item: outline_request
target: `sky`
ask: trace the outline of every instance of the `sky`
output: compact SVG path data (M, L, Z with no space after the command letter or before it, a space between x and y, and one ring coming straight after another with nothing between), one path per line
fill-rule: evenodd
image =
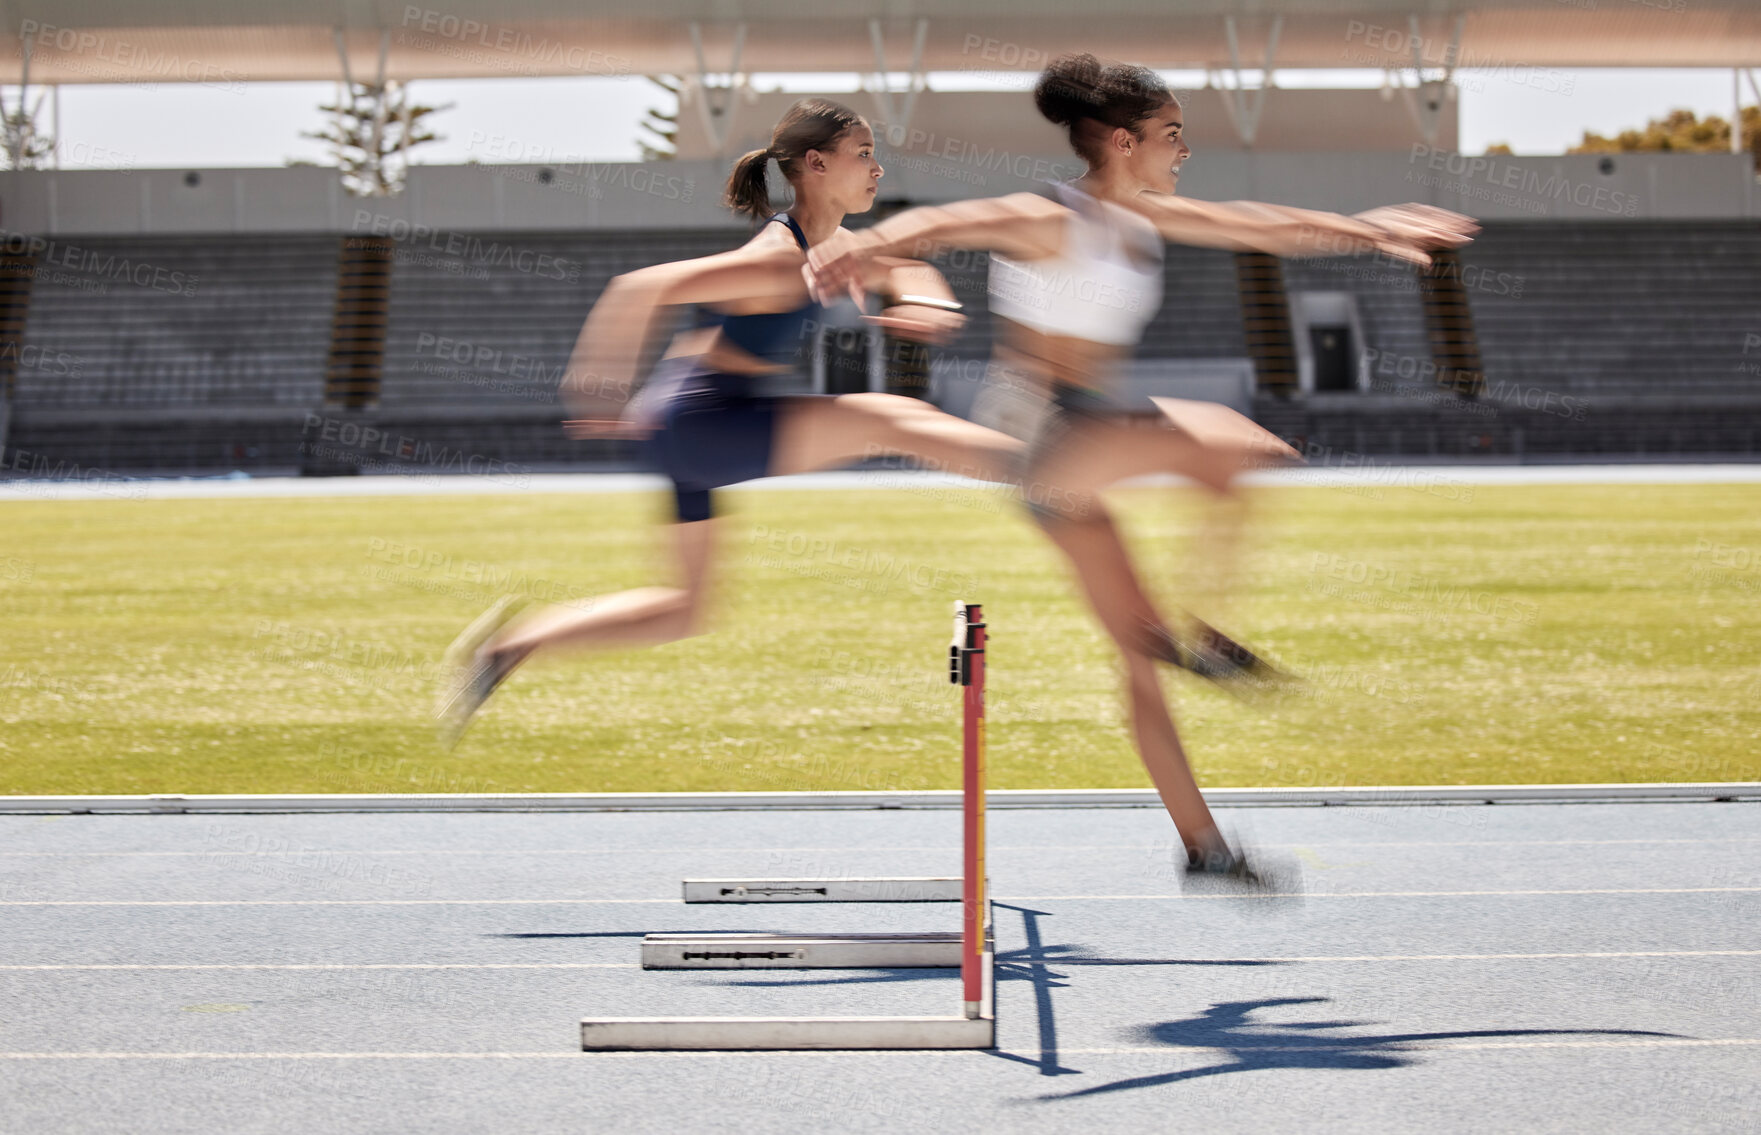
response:
M334 95L330 83L263 83L209 86L170 83L151 86L64 86L60 93L61 168L125 168L279 166L292 159L323 160L324 146L301 133L322 129L324 117L316 108ZM453 104L428 120L443 139L423 147L419 160L427 164L510 161L631 160L637 158L638 124L647 108L671 108L671 96L643 78L593 78L416 81L411 93L425 105ZM1493 143L1509 143L1518 154L1555 154L1578 141L1586 128L1608 135L1680 107L1730 117L1733 77L1729 70L1582 69L1526 72L1458 70L1461 150L1477 154ZM1380 87L1381 71L1278 72L1279 87ZM754 75L758 89L855 90L856 75ZM955 72L930 75L932 90L988 89ZM549 157L508 148L509 123L518 123L520 139ZM1175 88L1203 86L1201 73L1167 72ZM10 87L3 92L8 110L17 106L18 91ZM39 122L48 126L51 107L45 102Z

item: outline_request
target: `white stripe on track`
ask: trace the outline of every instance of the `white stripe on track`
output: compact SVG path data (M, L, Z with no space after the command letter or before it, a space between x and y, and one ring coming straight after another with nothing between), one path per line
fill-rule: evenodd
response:
M307 900L30 900L0 901L0 906L158 907L271 906L411 906L508 905L679 905L682 900L674 898L495 899L413 899Z
M1685 950L1681 951L1620 951L1399 955L1328 955L1272 957L1241 959L1218 959L1227 961L1336 963L1414 961L1582 959L1600 958L1609 959L1678 957L1761 957L1761 950ZM1046 966L1079 961L1080 958L1053 958L1042 961ZM1023 964L1024 959L1005 958L1009 964Z
M638 963L442 963L282 964L155 964L92 963L88 964L16 964L0 965L0 972L21 971L261 971L447 970L532 970L629 969L641 968Z
M0 1060L483 1060L622 1058L750 1058L754 1053L733 1051L607 1052L541 1051L427 1052L137 1052L116 1051L0 1052ZM1381 1051L1414 1051L1500 1049L1577 1049L1745 1047L1761 1045L1761 1038L1653 1038L1630 1040L1487 1041L1392 1042L1363 1037L1363 1043ZM1059 1048L1059 1056L1092 1055L1248 1054L1260 1052L1353 1052L1352 1037L1340 1036L1334 1044L1217 1047L1172 1045L1107 1048ZM791 1058L826 1057L928 1056L944 1061L956 1053L945 1051L897 1050L831 1051L799 1050L787 1053Z
M1616 888L1362 892L1285 892L1206 894L1125 894L992 896L998 902L1103 901L1187 901L1304 898L1321 899L1610 895L1743 893L1761 893L1761 886L1733 887L1647 888ZM343 900L0 900L0 907L195 907L236 906L371 906L634 905L679 904L678 898L588 898L580 899L369 899Z
M639 963L346 963L322 964L192 963L188 964L71 963L63 964L0 964L0 972L25 971L235 971L476 970L640 969ZM1279 956L1243 958L1188 959L1196 963L1341 963L1418 961L1670 958L1683 957L1761 957L1761 950L1684 950L1680 951L1615 951L1520 953ZM1061 957L1038 959L1004 957L1003 964L1041 964L1050 966L1085 963L1082 957Z
M1348 892L1283 892L1161 895L1141 894L1043 895L1033 896L992 896L999 902L1197 900L1230 899L1286 899L1299 898L1322 899L1433 897L1477 897L1672 894L1729 893L1761 893L1761 886L1737 887L1528 889L1436 891Z
M597 472L523 473L517 485L493 476L382 474L341 478L302 477L289 473L233 479L206 475L126 478L100 485L74 481L17 479L0 483L0 502L142 499L376 498L420 496L501 495L528 497L533 493L656 493L666 484L660 476L645 472ZM1255 487L1402 487L1402 478L1447 484L1508 485L1752 484L1761 481L1761 465L1750 463L1712 464L1505 465L1389 463L1350 468L1300 468L1253 471L1241 480ZM775 491L918 490L931 485L996 495L1004 491L993 484L942 473L912 470L839 470L760 479L729 488L735 493ZM1154 475L1130 480L1124 487L1147 488L1175 481Z
M111 857L286 857L304 855L349 856L492 856L641 855L794 854L949 853L961 850L956 844L932 846L742 847L702 848L672 846L663 848L500 849L356 849L312 846L293 851L0 851L0 858ZM1339 848L1380 848L1553 846L1691 845L1761 843L1761 837L1719 837L1593 840L1344 841L1263 843L1254 846L1287 850ZM989 852L1102 851L1163 852L1171 846L1139 843L1112 845L992 845Z

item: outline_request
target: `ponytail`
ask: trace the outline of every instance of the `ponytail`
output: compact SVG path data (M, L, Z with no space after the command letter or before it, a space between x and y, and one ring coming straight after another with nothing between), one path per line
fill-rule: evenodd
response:
M767 178L767 168L772 155L769 149L750 151L737 161L724 189L722 205L735 212L749 216L755 221L762 221L776 212L771 206Z

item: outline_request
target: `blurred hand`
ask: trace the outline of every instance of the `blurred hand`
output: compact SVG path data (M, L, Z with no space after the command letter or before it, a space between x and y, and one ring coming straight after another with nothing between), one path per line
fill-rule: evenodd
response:
M884 328L891 334L917 342L942 344L950 340L965 325L965 317L959 313L918 304L900 304L886 309L878 315L865 317L867 323Z
M1429 265L1428 250L1460 247L1470 242L1479 231L1479 225L1469 217L1433 206L1411 203L1405 205L1387 206L1356 214L1353 219L1374 226L1384 234L1384 239L1376 241L1378 250L1421 265Z
M880 243L864 232L845 239L829 240L808 250L808 263L802 270L810 295L820 304L830 304L843 291L860 305L865 291L865 280L869 277Z
M626 348L608 352L590 347L578 348L559 384L559 397L568 416L563 423L567 436L579 440L640 436L631 432L627 423L635 360Z
M563 424L566 435L573 440L626 439L638 439L648 436L652 431L619 417L605 418L586 418L565 420Z

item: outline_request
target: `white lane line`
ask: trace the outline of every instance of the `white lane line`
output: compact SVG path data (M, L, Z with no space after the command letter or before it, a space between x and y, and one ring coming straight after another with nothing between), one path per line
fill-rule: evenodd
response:
M209 963L193 964L71 963L63 964L0 964L0 971L231 971L473 970L551 970L640 968L639 963L360 963L304 964ZM1343 963L1417 961L1671 958L1676 957L1761 957L1761 950L1683 950L1679 951L1614 951L1523 953L1277 956L1243 958L1187 959L1197 964L1250 963ZM1083 963L1088 960L1078 956L1033 959L1048 966ZM1027 959L1003 957L1004 964L1020 964Z
M1743 893L1761 893L1761 886L1733 887L1556 889L1360 892L1281 892L1202 894L1124 894L992 896L998 902L1099 901L1187 901L1296 898L1337 899L1428 897L1478 897ZM346 900L0 900L0 907L149 907L324 906L629 905L678 904L678 898L577 899L372 899Z
M501 905L679 905L681 900L675 897L666 899L650 898L598 899L433 899L291 900L32 900L0 901L0 906L151 907L282 906L418 906Z
M1761 957L1761 950L1685 950L1681 951L1615 951L1402 955L1325 955L1272 957L1241 959L1221 959L1227 961L1337 963L1414 961L1587 959L1594 958L1614 959L1676 957ZM1063 962L1077 962L1081 958L1047 958L1043 964L1054 966ZM1019 959L1007 958L1006 962L1019 964Z
M758 847L702 848L685 847L503 850L499 849L355 849L301 845L298 849L277 851L0 851L0 857L186 857L195 858L332 856L513 856L638 855L646 857L665 854L686 855L814 853L840 853L863 854L883 852L959 853L962 847L951 844L945 846L907 847L882 847L860 846L781 848ZM1109 845L1104 847L1082 846L1058 846L991 848L992 851L1085 850L1153 850L1149 845Z
M996 901L1016 902L1081 901L1122 901L1303 898L1332 899L1415 897L1474 897L1671 894L1730 893L1761 893L1761 886L1738 887L1662 888L1607 888L1365 892L1286 892L1156 895L1150 894L994 896Z
M449 964L406 963L317 964L127 964L92 963L86 964L0 965L0 971L178 971L185 970L208 971L216 970L273 971L435 970L568 970L583 969L640 968L639 963L471 963Z
M956 844L932 846L742 847L703 848L673 846L662 848L497 849L357 849L311 846L289 851L155 850L115 851L0 851L0 858L117 857L290 857L304 855L359 856L473 856L496 857L602 855L637 855L794 854L953 853L961 850ZM1255 846L1279 849L1473 847L1675 845L1761 843L1761 837L1718 837L1596 840L1331 841L1262 843ZM1099 845L992 845L990 852L1101 851L1161 852L1169 850L1170 844L1136 843Z
M1119 1055L1222 1054L1239 1058L1262 1052L1299 1052L1350 1053L1369 1048L1379 1051L1425 1051L1523 1049L1643 1049L1759 1046L1761 1038L1669 1038L1533 1041L1388 1041L1368 1036L1355 1046L1353 1037L1340 1036L1335 1043L1307 1045L1256 1045L1246 1036L1240 1045L1228 1047L1171 1045L1097 1048L1059 1048L1060 1055ZM423 1052L134 1052L116 1051L0 1052L0 1060L473 1060L656 1058L752 1058L751 1052L723 1051L619 1052L539 1051ZM881 1050L854 1052L802 1050L788 1053L791 1058L819 1057L872 1059L881 1055L930 1057L947 1060L951 1053L904 1050Z
M18 479L0 483L0 503L39 501L113 500L120 496L142 499L234 499L324 497L371 498L422 496L493 495L529 497L530 493L652 493L666 483L657 475L645 472L524 473L518 485L483 476L422 477L402 473L340 478L312 478L285 474L247 477L127 478L103 486L68 480ZM1496 486L1547 485L1596 485L1751 484L1761 480L1761 464L1647 464L1524 466L1445 465L1389 463L1353 468L1303 468L1253 471L1241 479L1251 486L1306 488L1397 484L1399 475L1420 475L1441 483ZM864 490L919 490L928 485L991 494L1003 492L993 484L944 473L914 470L838 470L759 479L729 488L733 493ZM1132 479L1126 487L1143 488L1178 483L1170 476L1151 475Z

